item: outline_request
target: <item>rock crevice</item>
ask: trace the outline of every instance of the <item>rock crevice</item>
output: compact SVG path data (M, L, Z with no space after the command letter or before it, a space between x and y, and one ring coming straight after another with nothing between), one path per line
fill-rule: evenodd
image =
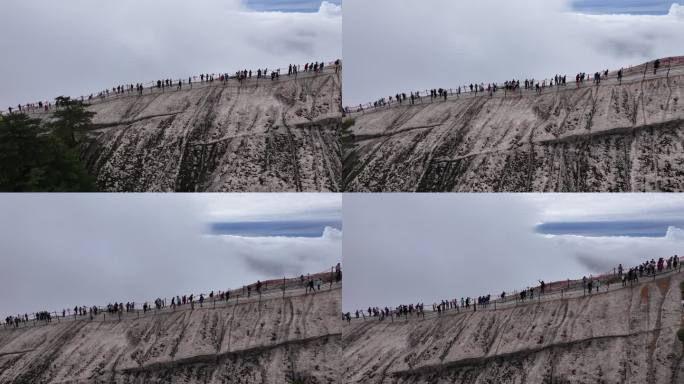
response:
M106 321L94 320L67 319L47 325L0 330L0 383L105 383L109 384L162 382L169 383L284 383L293 377L307 377L311 383L336 383L339 377L339 359L341 355L341 320L339 316L342 286L337 285L329 289L306 295L303 291L282 297L277 294L272 298L235 304L220 303L214 309L209 301L204 307L167 309L159 313L125 317Z
M490 308L464 312L449 311L441 316L387 320L355 320L343 328L344 379L348 383L463 383L652 383L675 384L684 373L682 359L684 348L676 335L683 315L679 285L684 279L684 272L671 274L627 288L611 287L610 291L598 294L536 302L494 310Z
M297 78L284 76L276 82L250 80L240 86L232 83L200 84L178 91L145 90L143 95L127 95L92 104L88 109L96 113L93 126L82 142L82 156L101 191L184 191L193 192L214 191L218 192L247 191L259 192L294 191L337 191L341 175L341 152L339 140L341 91L338 74L331 68L326 68L321 74L303 74Z

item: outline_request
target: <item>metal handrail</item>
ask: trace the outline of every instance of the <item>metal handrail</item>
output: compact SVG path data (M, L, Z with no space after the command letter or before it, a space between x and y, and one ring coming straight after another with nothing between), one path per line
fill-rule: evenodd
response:
M606 83L618 83L617 71L610 71L608 79L601 78L601 84L594 84L590 77L578 83L571 78L565 85L548 85L539 92L533 87L526 89L522 86L514 90L505 90L505 83L487 83L498 88L497 92L485 90L470 91L467 85L461 86L462 92L458 94L458 87L446 89L448 96L457 96L457 100L461 98L488 97L507 97L509 93L515 95L532 94L539 95L553 93L564 90L580 89L597 86ZM661 65L658 74L647 76L649 62L627 68L623 68L623 81L627 83L641 81L649 79L669 78L672 70L674 68L673 74L684 74L684 56L661 58ZM343 108L346 115L353 116L404 105L411 105L409 98L405 101L399 103L395 100L388 101L383 105L373 105L375 101L353 106L349 105ZM424 101L422 100L430 97L430 90L419 90L412 92L420 98L413 104L422 104L436 102L440 102L441 97ZM640 75L639 79L628 81L624 78L631 75ZM539 85L544 81L548 84L551 79L545 78L538 81ZM573 83L575 87L568 87Z
M64 309L64 314L60 311L49 312L52 317L51 322L37 319L37 315L45 311L24 314L19 316L22 320L19 324L19 328L43 326L53 323L57 324L67 321L87 320L96 321L118 321L124 319L135 319L148 316L171 313L180 310L207 308L222 308L240 304L258 302L269 299L291 297L300 295L303 289L307 295L308 291L306 284L310 281L321 281L321 290L326 289L330 290L338 288L341 284L336 278L337 272L334 266L330 271L304 275L299 277L268 280L261 282L262 286L261 293L256 290L257 283L246 285L240 288L232 289L228 291L215 291L213 298L209 297L210 292L188 293L186 297L193 295L194 303L179 304L174 307L171 306L171 299L180 296L176 295L165 298L160 298L164 303L161 308L156 308L153 301L133 302L137 307L130 311L107 312L107 305L96 306L98 310L95 316L88 313L92 306L86 307L86 313L81 315L72 312L73 308ZM2 321L2 329L17 329L12 325L6 324L4 317ZM142 307L143 303L153 303L147 311L143 311ZM230 292L228 299L220 300L220 294ZM204 303L200 305L199 300L201 294L205 299ZM24 320L27 315L28 321ZM248 287L252 288L250 293ZM315 284L314 288L319 288Z
M542 302L575 297L581 290L582 296L591 295L582 279L567 280L546 283L544 293L540 293L540 285L529 287L525 290L515 290L511 292L505 292L505 297L494 296L486 306L471 303L469 310L476 311L501 309ZM609 285L621 284L620 275L615 270L591 277L592 282L600 282L598 293L612 292ZM664 267L662 271L657 271L653 274L647 274L639 276L639 280L636 284L641 284L643 280L650 278L654 281L657 277L673 273L682 273L682 262L681 258L676 269ZM519 293L530 289L534 288L534 297L520 300ZM424 310L425 318L439 316L439 312L425 306ZM459 307L447 309L442 312L450 312L467 313L466 309L459 304ZM367 311L359 309L360 314L364 315L357 320L376 319L376 316L367 316ZM396 307L386 306L390 310L391 321L398 317ZM628 281L626 287L618 286L619 289L635 286L633 281ZM352 321L356 320L355 313L351 311ZM415 308L412 317L416 317ZM625 268L624 275L629 268ZM384 309L385 306L376 308ZM591 289L596 290L595 286Z
M291 75L287 74L289 67L277 68L268 71L271 73L275 71L281 73L282 79L280 77L272 80L267 76L263 75L259 80L256 76L256 71L252 71L254 76L241 81L236 78L235 73L216 73L206 74L214 77L214 81L200 80L200 75L190 76L192 79L192 84L188 85L188 77L172 79L172 85L157 89L157 80L137 84L143 84L143 95L155 93L155 89L162 93L184 90L189 86L193 89L198 87L217 86L229 86L238 87L252 85L258 85L259 81L263 82L265 81L274 83L283 81L296 80L300 77L314 77L326 72L332 72L337 73L341 68L341 61L340 59L324 63L324 67L321 71L315 72L311 70L303 71L304 65L299 65L299 70L295 73ZM131 91L128 87L132 84L122 84L126 89L120 93L110 92L109 94L99 95L102 92L111 91L113 88L108 88L86 95L82 95L72 99L79 100L89 104L95 104L115 99L137 96L140 96L135 88ZM46 103L45 101L42 108L37 105L42 101L36 101L23 104L22 113L41 114L49 114L58 108L53 103L46 109ZM221 75L229 75L228 80L222 83L219 79ZM10 111L0 109L0 115L5 115ZM178 82L180 81L184 88L178 89ZM13 108L13 113L20 112ZM150 92L145 93L146 90Z

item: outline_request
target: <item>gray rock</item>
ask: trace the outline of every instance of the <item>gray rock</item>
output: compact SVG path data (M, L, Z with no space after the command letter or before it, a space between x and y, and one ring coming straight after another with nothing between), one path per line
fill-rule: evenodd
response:
M251 301L227 305L221 303L214 309L208 301L201 309L197 303L194 310L180 308L140 317L128 314L122 319L95 320L53 319L49 325L0 330L0 383L266 383L281 384L297 379L307 383L333 383L338 381L341 350L341 321L340 317L341 285L304 296L304 291L288 292L284 299L277 293L258 302L253 294Z
M675 334L684 322L679 285L684 279L684 272L667 274L654 281L649 278L641 278L641 284L625 288L612 285L610 291L583 296L581 290L579 294L503 308L453 311L439 316L428 316L424 319L411 317L407 320L356 320L343 327L344 383L424 384L431 383L655 383L671 384L681 383L684 376L684 347Z
M338 191L341 174L339 135L341 108L340 73L335 73L334 68L328 68L321 74L300 73L297 79L283 75L278 81L250 79L240 86L235 79L224 85L217 80L210 85L194 83L192 90L186 86L179 92L173 87L164 91L147 88L142 96L128 94L95 101L89 109L97 113L94 119L95 128L82 143L82 153L90 172L96 176L99 190L111 191Z
M655 77L650 71L643 80L643 65L627 70L621 86L617 83L615 71L597 87L588 82L576 89L573 77L565 87L547 89L539 96L533 91L497 92L491 97L487 94L451 96L445 101L426 98L412 106L407 102L351 114L356 123L351 127L352 143L344 152L344 184L347 191L569 191L684 191L684 109L681 104L684 94L684 58L671 58L672 68L667 78L667 63Z

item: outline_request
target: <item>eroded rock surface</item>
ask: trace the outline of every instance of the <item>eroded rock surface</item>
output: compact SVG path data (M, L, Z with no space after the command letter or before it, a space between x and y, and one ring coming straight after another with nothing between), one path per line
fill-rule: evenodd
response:
M341 348L340 302L341 286L307 295L301 290L298 294L255 301L213 308L209 302L201 308L179 310L138 318L102 321L77 320L53 322L49 325L0 331L0 383L264 383L283 384L296 379L306 383L338 383Z
M283 76L278 81L250 79L241 86L233 79L225 86L218 80L209 85L196 83L191 90L186 84L181 92L172 87L164 92L146 89L142 96L130 95L94 103L89 109L97 113L94 119L97 128L88 134L89 138L83 144L83 154L90 172L96 176L98 188L105 191L338 191L341 174L341 153L339 143L339 129L341 113L340 74L331 67L318 74L300 73L298 78Z
M617 83L615 71L597 87L589 82L577 89L572 78L566 87L547 89L541 96L532 91L505 92L501 89L491 97L487 94L452 96L446 101L423 98L422 103L395 105L353 114L353 147L344 152L344 185L348 191L684 191L684 58L671 58L671 74L661 68L656 77L649 71L643 81L643 66L626 71L622 85Z
M522 305L505 309L451 312L445 315L397 321L355 320L343 328L344 359L344 375L346 383L594 383L681 383L684 379L683 346L675 334L682 323L682 306L679 286L684 276L682 272L667 275L656 280L642 279L642 283L628 288L612 287L609 292Z

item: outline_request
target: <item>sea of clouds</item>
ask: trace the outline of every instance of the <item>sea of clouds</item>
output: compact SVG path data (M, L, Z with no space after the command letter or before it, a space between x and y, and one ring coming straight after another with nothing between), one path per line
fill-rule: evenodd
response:
M566 195L468 194L437 194L415 195L396 194L370 195L345 195L343 216L345 231L343 240L345 276L343 303L345 311L372 305L387 305L423 301L431 303L441 299L499 293L534 285L540 280L553 281L609 272L621 262L624 266L633 266L645 260L684 253L684 235L681 229L672 227L665 236L648 238L620 236L606 237L563 235L544 235L536 232L535 227L546 218L562 220L563 215L574 220L581 218L580 209L585 206L585 216L596 220L602 204L606 206L611 218L647 219L676 203L682 208L681 199L676 196L644 199L643 195L624 196L611 194ZM645 200L652 200L650 208ZM595 199L593 204L584 202ZM622 213L617 209L622 204Z
M4 83L0 90L0 111L20 103L49 100L60 95L79 96L122 84L155 81L161 78L184 78L201 73L232 73L241 69L285 67L289 64L319 61L331 61L341 57L341 23L342 15L341 6L324 1L317 12L257 12L249 9L243 0L204 0L194 1L172 0L122 0L114 2L81 0L6 0L2 6L3 21L0 25L0 49L3 53L0 68Z
M0 315L46 309L59 310L77 305L100 305L115 301L150 301L158 297L223 290L266 279L327 271L341 260L342 231L327 227L319 237L249 237L207 235L208 217L216 217L210 208L225 212L239 203L245 215L269 216L268 206L293 202L298 198L294 195L262 194L195 195L169 194L118 195L114 194L72 195L51 194L35 195L4 195L0 203L0 280L5 288L0 290ZM333 215L341 210L340 199L322 193L320 197L303 194L288 215L283 208L276 214L294 220ZM315 209L307 208L303 200L309 201Z
M682 55L681 37L684 33L684 6L674 2L667 15L587 15L574 11L570 0L534 0L518 1L496 0L463 1L435 0L415 2L388 0L348 0L344 2L343 45L345 62L344 105L356 105L398 92L441 87L452 88L475 82L500 82L514 78L548 78L558 74L592 73L604 69L617 69L624 66L640 64L658 57Z

